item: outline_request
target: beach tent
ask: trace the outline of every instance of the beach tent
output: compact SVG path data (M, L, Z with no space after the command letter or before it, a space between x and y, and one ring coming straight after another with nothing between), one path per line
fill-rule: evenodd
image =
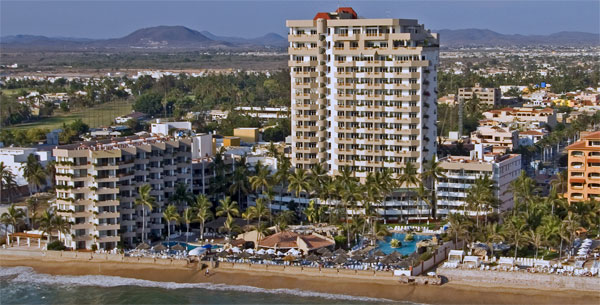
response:
M306 262L307 261L313 262L318 261L319 258L316 255L312 254L305 258Z
M273 249L269 249L265 251L267 252L265 253L272 255L273 255L277 252Z
M325 247L324 247L319 249L316 252L319 254L323 254L327 252L331 252Z
M227 251L222 251L218 253L217 256L217 257L224 258L230 255L229 254Z
M155 251L163 251L167 249L163 244L159 244L159 245L153 247L152 249Z
M191 256L200 256L204 254L207 250L206 248L198 247L193 249L189 252L190 257Z
M247 249L244 251L250 254L254 254L255 253L254 249L248 248L250 249Z
M450 250L449 254L448 255L448 262L454 263L458 262L458 263L462 262L462 260L464 256L464 251L460 250Z
M474 267L479 267L480 263L480 259L479 256L465 256L463 260L463 264L468 265L470 265Z
M232 250L231 251L234 253L240 253L241 251L238 247L234 247L230 249Z
M266 253L267 252L263 249L261 249L257 251L256 254L258 255L262 255Z
M546 267L550 268L550 261L546 260L535 260L534 265L536 267L540 266L541 267Z
M382 257L385 256L385 253L380 250L378 250L374 252L373 255L376 256Z
M172 247L172 250L179 251L187 250L180 244L176 244L176 245Z
M501 257L498 262L498 265L502 265L511 267L514 266L514 259L509 257Z
M333 262L336 264L342 264L347 262L347 257L344 255L339 255Z
M150 245L148 245L148 244L144 242L140 244L136 247L136 249L141 250L145 250L150 249Z
M344 250L340 248L340 249L335 250L333 253L336 255L346 254L346 250L345 252Z
M298 256L300 253L301 252L293 248L290 249L290 250L286 252L286 255L289 255Z

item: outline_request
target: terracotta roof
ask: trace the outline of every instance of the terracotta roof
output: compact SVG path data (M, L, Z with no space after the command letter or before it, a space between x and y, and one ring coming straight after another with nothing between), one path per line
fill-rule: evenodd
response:
M276 248L298 248L297 239L300 238L305 242L310 250L316 249L333 245L334 243L326 239L320 237L316 235L301 235L297 233L288 231L277 233L269 236L259 242L259 247Z
M575 143L568 146L567 146L566 150L577 149L591 148L586 146L584 141L582 140L584 139L600 139L600 131L595 131L597 132L593 132L583 137L582 139Z
M329 19L327 20L331 19L331 17L329 13L323 12L318 12L313 19L313 20L322 19Z
M357 19L357 13L352 9L354 8L348 7L341 7L336 10L337 13L347 13L352 15L353 19Z
M528 130L526 131L520 132L520 135L544 135L544 133L538 131L532 130Z

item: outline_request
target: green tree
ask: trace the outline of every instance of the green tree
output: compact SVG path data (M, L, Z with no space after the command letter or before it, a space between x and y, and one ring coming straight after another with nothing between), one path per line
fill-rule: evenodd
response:
M180 216L177 211L177 207L173 205L168 205L166 209L163 211L162 216L164 220L165 218L167 229L168 229L167 236L167 240L170 248L170 230L171 224L173 221L176 225L180 220Z
M143 207L142 208L142 242L144 242L146 238L146 232L145 228L146 224L145 218L146 212L146 208L151 212L156 202L156 199L150 195L151 189L152 191L150 184L146 184L138 187L138 198L136 198L134 205Z
M15 204L11 204L7 209L8 210L0 215L0 222L6 226L6 233L7 239L9 234L8 225L11 225L13 229L13 232L17 232L19 224L23 223L26 216L22 209L18 209Z

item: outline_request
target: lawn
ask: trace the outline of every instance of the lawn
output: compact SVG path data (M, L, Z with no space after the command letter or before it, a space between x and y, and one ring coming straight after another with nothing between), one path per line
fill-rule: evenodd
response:
M123 115L131 112L132 101L120 100L113 101L87 109L79 109L65 113L57 109L52 117L45 118L31 122L15 125L10 128L13 129L43 128L54 129L62 127L63 123L69 123L78 119L82 119L84 123L88 124L91 127L107 126L111 125L115 117Z

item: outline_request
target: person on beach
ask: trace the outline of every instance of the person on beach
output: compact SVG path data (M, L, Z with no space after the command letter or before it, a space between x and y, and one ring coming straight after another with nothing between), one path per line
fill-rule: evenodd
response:
M210 275L209 268L206 268L205 273L205 277L208 277Z

